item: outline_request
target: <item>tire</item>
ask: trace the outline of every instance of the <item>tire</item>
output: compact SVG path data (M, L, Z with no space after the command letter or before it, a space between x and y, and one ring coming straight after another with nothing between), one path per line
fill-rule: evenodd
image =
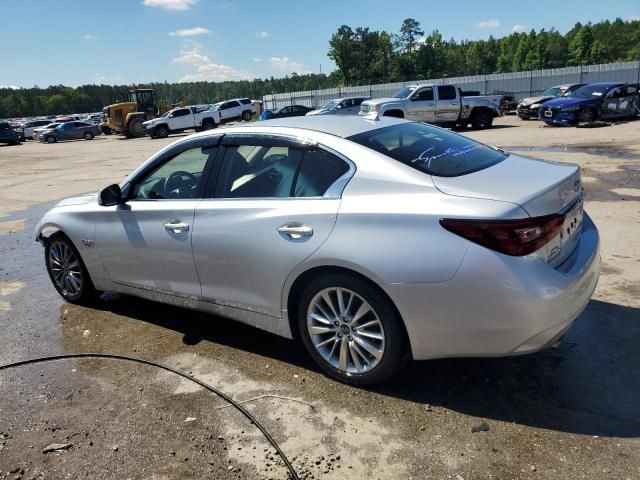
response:
M483 109L472 113L471 120L472 128L478 130L491 128L493 121L493 117L492 113L488 110Z
M85 132L83 136L84 139L87 140L91 140L95 137L94 136L91 132Z
M143 124L143 119L138 117L130 120L127 126L127 130L128 136L133 137L139 138L144 136L145 130Z
M243 112L242 111L241 119L245 121L250 121L252 117L252 112L251 112L247 110Z
M210 130L216 128L216 126L215 122L211 120L206 120L208 121L203 122L202 126L202 130Z
M399 316L393 307L376 288L363 279L345 273L334 273L317 277L308 284L302 293L298 307L296 320L301 339L309 354L322 370L331 377L345 383L360 385L370 385L382 382L390 378L400 369L408 351L406 339ZM338 299L338 292L342 292L342 309ZM332 313L335 309L341 314L339 318ZM360 313L360 318L352 319ZM373 334L381 338L372 338ZM366 312L362 315L362 308Z
M163 125L156 127L154 131L154 137L160 138L164 138L168 137L169 133L169 131L167 127Z
M59 232L47 239L45 246L45 263L49 277L54 287L65 300L71 303L86 304L96 299L99 293L95 289L80 255L71 241L63 234Z
M577 114L578 123L590 123L597 119L597 114L594 109L590 108L585 108L580 110Z
M54 136L50 135L45 138L45 141L50 144L53 143L55 143L57 140Z

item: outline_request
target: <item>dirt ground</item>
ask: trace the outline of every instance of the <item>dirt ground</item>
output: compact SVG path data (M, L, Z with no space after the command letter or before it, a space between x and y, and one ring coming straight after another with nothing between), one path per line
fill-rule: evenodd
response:
M36 356L88 352L105 352L148 359L179 369L217 387L244 404L274 436L302 478L329 479L638 479L640 474L640 121L593 129L542 127L540 123L504 116L492 130L463 133L520 155L577 163L582 167L587 199L586 208L601 232L603 271L593 299L558 349L517 358L446 360L412 363L391 383L369 390L346 386L325 378L295 343L220 318L107 293L91 308L64 304L50 285L43 265L41 247L33 241L33 225L55 200L118 182L154 152L174 140L122 139L115 136L49 145L30 142L18 147L0 147L0 365ZM149 367L112 360L67 360L0 371L0 479L111 478L157 480L184 478L285 479L287 471L257 429L227 403L184 379ZM51 444L61 444L65 447L44 453Z

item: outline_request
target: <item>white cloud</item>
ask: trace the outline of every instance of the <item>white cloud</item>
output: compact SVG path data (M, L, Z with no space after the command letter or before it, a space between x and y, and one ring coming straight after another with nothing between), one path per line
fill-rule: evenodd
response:
M267 31L260 31L255 34L260 38L267 38L271 36Z
M122 83L123 78L119 75L113 76L98 74L97 73L94 75L96 83L103 84L107 84Z
M519 24L517 24L512 27L511 31L515 33L521 33L525 31L527 27L523 25Z
M190 36L194 36L208 34L211 32L207 29L202 27L196 27L194 28L185 29L181 29L171 32L169 32L169 36L185 37Z
M154 7L158 7L162 8L166 10L180 10L182 11L190 9L198 0L144 0L143 3L145 6Z
M634 14L630 14L628 17L628 21L640 21L640 15Z
M88 34L87 34L84 36L85 40L94 40L98 39L98 37L94 35Z
M476 25L478 28L489 29L494 29L499 28L501 24L500 20L494 19L490 19L492 20L487 20L478 22Z
M184 44L179 56L172 59L172 63L191 65L196 67L196 71L183 76L179 81L184 82L209 81L248 80L252 79L256 77L252 72L244 70L237 69L231 66L221 64L213 63L210 55L199 42L191 40L185 40Z
M259 63L265 62L264 61L264 59L259 57L255 57L253 58L254 62Z
M0 85L0 89L11 89L16 90L20 87L13 85Z
M270 57L269 62L272 68L290 73L295 72L299 74L305 74L312 73L306 66L300 63L296 62L292 60L287 57Z

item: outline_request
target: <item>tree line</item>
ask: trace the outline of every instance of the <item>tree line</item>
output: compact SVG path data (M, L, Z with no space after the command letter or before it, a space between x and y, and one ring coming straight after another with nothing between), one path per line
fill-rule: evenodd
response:
M409 80L519 71L634 60L640 60L640 21L607 20L593 24L576 23L564 36L555 29L514 33L500 38L489 37L485 40L446 40L437 29L426 35L418 20L407 18L396 33L372 30L366 27L341 26L332 36L329 42L328 56L336 63L337 69L328 75L320 74L299 75L295 73L281 78L258 79L243 81L178 83L154 83L142 85L85 85L75 88L60 85L43 88L0 89L0 118L100 111L105 106L122 100L129 89L139 87L155 87L160 103L171 104L183 101L188 104L211 103L233 97L261 98L267 94Z

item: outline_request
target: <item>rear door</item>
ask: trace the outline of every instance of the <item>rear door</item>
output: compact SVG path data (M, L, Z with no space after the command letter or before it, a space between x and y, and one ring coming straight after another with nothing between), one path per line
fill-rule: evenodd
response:
M193 127L193 117L190 108L182 108L174 111L171 115L170 126L172 130L182 130L188 128Z
M319 148L314 149L285 138L262 135L228 135L223 139L224 151L220 174L208 187L212 197L199 204L195 213L193 241L194 258L202 284L202 294L205 301L260 313L277 318L281 318L281 298L284 282L291 271L301 262L319 248L331 232L337 216L341 192L330 190L335 180L353 171L349 163Z
M407 108L407 119L432 123L436 121L436 106L435 95L433 86L427 86L418 89L410 96Z
M461 102L456 87L452 85L441 85L437 87L437 95L436 122L441 123L455 122L459 119L460 106Z

